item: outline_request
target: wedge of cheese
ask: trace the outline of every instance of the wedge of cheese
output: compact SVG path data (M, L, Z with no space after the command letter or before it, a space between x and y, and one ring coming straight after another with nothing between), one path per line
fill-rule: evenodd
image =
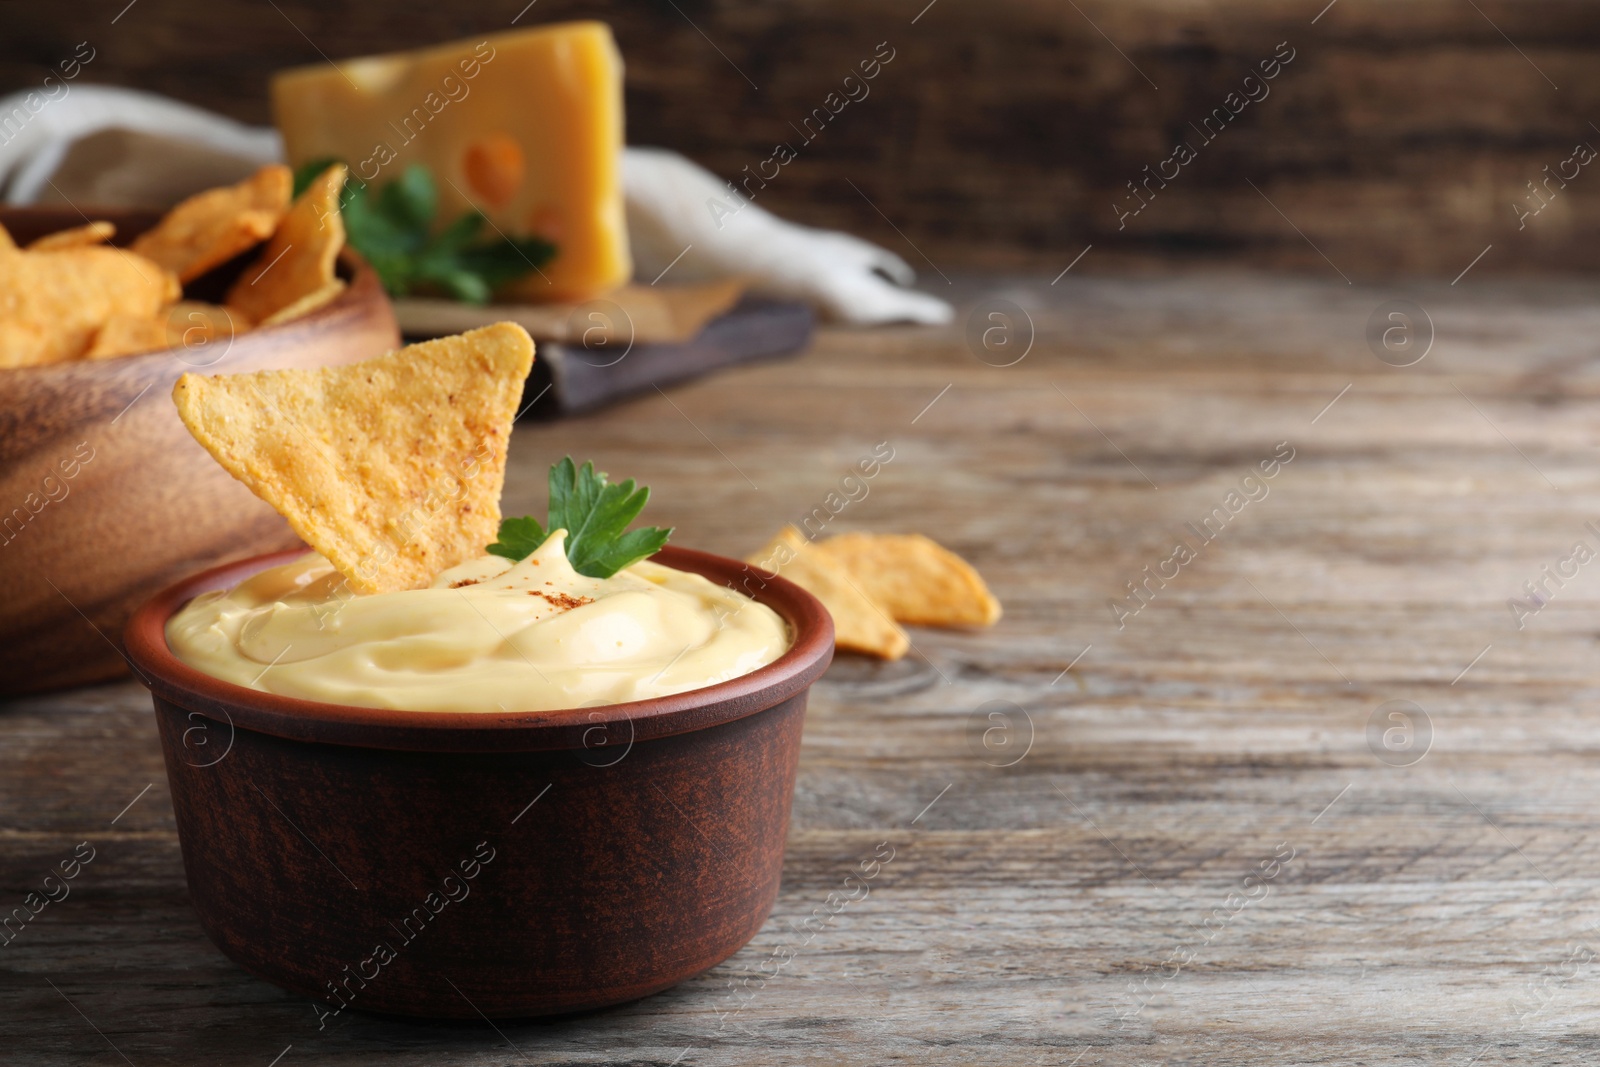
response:
M554 260L515 284L514 298L526 300L582 300L625 283L631 274L623 201L621 159L624 134L621 58L608 25L586 20L491 35L425 49L298 68L278 74L271 85L274 115L292 165L332 156L348 164L351 178L380 189L415 161L430 168L440 191L440 227L476 207L507 235L543 237L557 247Z

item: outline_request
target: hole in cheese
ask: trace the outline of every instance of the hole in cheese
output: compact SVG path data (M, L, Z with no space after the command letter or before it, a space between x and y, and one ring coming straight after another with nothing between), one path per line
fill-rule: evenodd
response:
M363 93L382 96L395 88L407 75L413 65L403 57L383 56L346 60L336 66Z
M506 133L493 133L474 142L466 149L463 159L463 170L469 185L477 194L494 207L502 207L513 198L522 185L526 170L524 153L519 143Z

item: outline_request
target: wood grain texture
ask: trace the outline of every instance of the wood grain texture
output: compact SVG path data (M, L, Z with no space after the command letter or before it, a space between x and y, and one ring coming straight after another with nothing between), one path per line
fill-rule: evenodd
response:
M136 605L208 560L218 564L299 543L282 519L218 466L182 425L170 400L171 387L182 373L228 373L351 362L398 347L399 331L375 274L351 260L345 268L353 283L337 300L303 319L201 346L120 358L5 371L0 402L0 694L9 695L117 677L128 670L116 641ZM76 212L13 208L0 216L23 240L77 220ZM139 215L110 214L123 225L118 241L128 240L152 220Z
M1518 631L1506 604L1600 520L1600 381L1593 341L1600 317L1584 284L1473 284L1413 291L1439 332L1429 356L1405 370L1378 363L1361 338L1386 290L1228 274L1153 282L1075 277L961 283L961 319L979 297L1006 296L1030 312L1038 337L1023 361L1001 369L976 360L957 330L824 331L805 358L735 371L598 415L516 431L506 510L538 509L547 462L571 451L654 487L647 520L677 526L679 543L737 556L812 509L877 442L891 441L896 456L830 528L927 531L974 561L1007 608L997 628L976 634L915 630L913 656L890 666L842 656L811 694L780 900L759 936L726 964L656 997L602 1013L542 1024L431 1027L351 1014L319 1033L312 1008L241 972L211 947L189 908L149 698L131 683L12 702L0 714L0 906L13 907L82 839L99 849L65 901L50 905L0 952L0 1047L24 1064L137 1063L509 1064L1242 1064L1592 1064L1600 1046L1593 906L1600 873L1595 669L1600 597L1590 563ZM1106 606L1284 440L1295 458L1121 631ZM1380 763L1366 736L1373 711L1390 700L1414 700L1432 722L1431 750L1409 768ZM980 742L999 700L1032 747L1011 767ZM857 901L843 880L886 842L894 851Z
M1588 166L1522 229L1513 208L1582 141L1600 148L1599 22L1588 0L1414 0L1403 4L1281 0L1084 0L1073 5L1037 0L977 4L919 0L778 0L774 2L570 0L470 5L304 0L241 7L190 0L144 0L108 28L127 0L96 0L70 11L19 3L0 8L0 89L32 87L86 38L100 49L83 78L163 92L253 123L267 122L266 81L274 69L416 46L561 19L601 17L613 25L627 63L626 100L629 142L680 149L730 181L759 171L781 141L799 153L765 189L752 185L759 204L802 222L846 229L884 243L933 279L956 262L1026 262L1053 274L1090 242L1096 257L1151 263L1168 256L1320 271L1325 265L1295 227L1352 277L1420 273L1452 278L1490 243L1484 273L1600 268L1600 180ZM1211 144L1193 131L1283 41L1296 53L1260 103L1248 105ZM1199 153L1145 210L1122 226L1113 205L1136 206L1129 189L1184 139ZM883 42L894 55L858 103L826 102ZM821 132L800 132L806 118L825 106L840 109Z

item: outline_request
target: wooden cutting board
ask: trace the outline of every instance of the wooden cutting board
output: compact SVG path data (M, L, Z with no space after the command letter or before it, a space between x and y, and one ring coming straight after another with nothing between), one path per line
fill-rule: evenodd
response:
M626 337L610 336L589 347L577 341L554 341L534 336L538 346L533 372L526 383L521 418L547 420L596 410L635 394L694 378L737 364L770 360L798 353L808 345L815 327L815 314L805 304L746 296L727 312L713 320L693 338L683 343L630 343Z

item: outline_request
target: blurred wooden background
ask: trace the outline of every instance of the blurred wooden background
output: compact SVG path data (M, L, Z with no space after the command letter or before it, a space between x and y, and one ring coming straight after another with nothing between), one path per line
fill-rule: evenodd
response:
M801 145L795 126L885 41L894 54L863 100L848 105L756 201L795 220L849 229L895 248L930 278L956 267L1008 266L1057 272L1091 242L1096 251L1081 269L1223 262L1331 273L1328 261L1349 278L1418 273L1451 279L1492 243L1475 272L1600 271L1600 166L1586 166L1519 230L1517 204L1537 205L1528 189L1586 142L1600 150L1600 11L1591 0L1041 0L767 0L657 0L651 3L507 0L494 4L285 0L250 5L180 0L98 0L74 5L0 4L0 90L30 87L84 39L99 52L82 79L161 91L251 122L266 122L265 79L279 67L431 43L558 19L597 17L613 24L628 64L629 141L677 148L728 178L768 157L777 140ZM1285 41L1296 57L1212 144L1191 130ZM1113 203L1133 207L1126 184L1155 166L1185 137L1199 155L1122 229Z

